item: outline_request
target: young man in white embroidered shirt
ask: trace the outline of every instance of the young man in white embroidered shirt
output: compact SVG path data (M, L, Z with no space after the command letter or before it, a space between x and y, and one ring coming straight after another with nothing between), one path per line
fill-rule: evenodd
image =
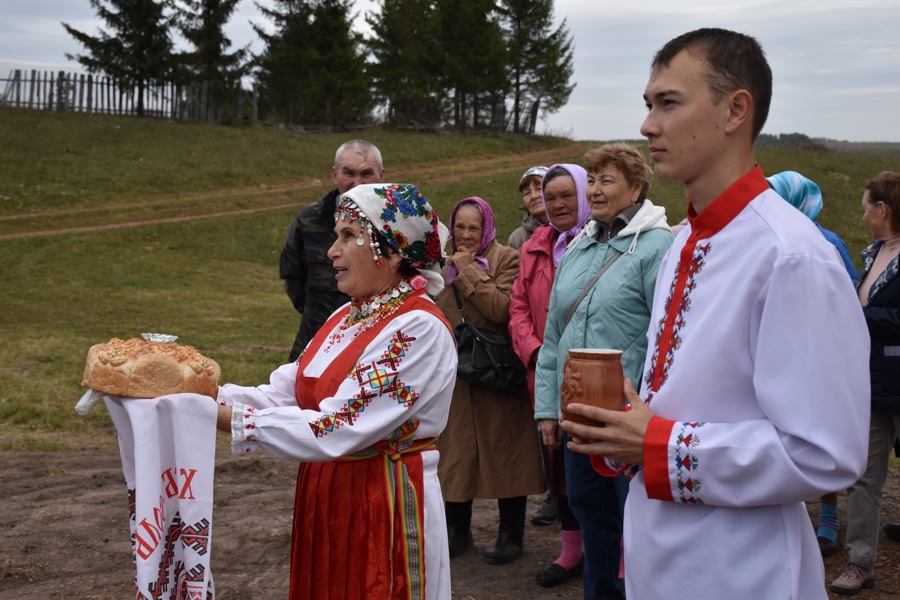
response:
M674 38L655 55L644 97L649 112L641 128L660 178L683 183L688 203L688 224L677 236L660 266L648 335L649 345L642 382L625 382L625 399L631 408L621 412L570 404L568 411L605 423L605 428L562 422L573 439L570 449L592 455L596 470L609 475L629 468L634 474L625 511L624 534L626 596L646 600L671 597L672 591L690 585L692 600L826 599L824 567L804 501L853 484L865 468L869 412L868 335L856 295L837 254L811 222L771 190L753 156L753 144L766 119L771 98L772 72L756 39L722 29L702 29Z

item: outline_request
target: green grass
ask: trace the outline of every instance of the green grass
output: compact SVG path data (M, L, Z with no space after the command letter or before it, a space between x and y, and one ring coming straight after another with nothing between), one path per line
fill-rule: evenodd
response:
M105 410L97 407L84 418L71 409L85 390L80 385L87 348L112 337L129 338L147 331L174 333L221 364L224 382L260 384L287 356L300 320L281 288L277 273L278 257L292 213L330 187L328 173L335 148L350 135L305 136L262 127L226 127L100 116L69 115L23 110L0 110L0 235L261 208L258 212L109 230L0 240L0 449L53 450L115 445L115 434ZM502 242L521 221L518 179L535 155L524 157L527 152L554 152L555 160L579 162L588 145L555 138L526 139L509 136L412 134L375 129L351 135L372 140L382 149L388 169L419 185L443 217L462 196L480 195L495 207L498 237ZM757 154L766 173L792 168L819 182L827 200L820 221L846 239L855 256L871 239L860 219L863 182L879 172L900 167L897 155L769 151ZM685 203L680 186L654 180L650 197L668 209L672 224L684 215Z
M16 215L45 209L129 205L138 200L185 195L194 192L277 185L300 180L326 180L313 185L330 187L329 172L337 146L349 139L360 136L376 144L383 152L388 179L400 164L407 168L547 148L566 142L559 138L527 139L515 136L455 135L386 132L378 128L350 134L300 135L288 130L256 126L217 127L202 123L165 121L101 115L73 115L44 111L0 108L0 198L0 215Z

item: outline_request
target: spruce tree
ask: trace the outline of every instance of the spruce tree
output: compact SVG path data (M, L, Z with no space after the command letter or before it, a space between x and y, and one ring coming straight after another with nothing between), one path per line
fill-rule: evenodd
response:
M539 115L556 112L566 103L575 85L569 83L574 72L573 65L574 43L564 20L558 27L553 28L553 0L499 0L498 8L501 14L509 50L508 72L512 99L512 127L514 131L534 134Z
M441 74L443 67L443 54L438 43L440 24L433 0L381 0L381 8L379 12L367 15L366 20L373 30L373 37L366 42L374 62L369 68L373 79L373 89L377 101L384 103L387 122L397 125L424 123L435 126L440 123L444 104Z
M352 30L352 0L318 0L313 10L311 46L313 66L311 86L321 101L318 113L320 121L327 125L343 125L361 121L368 118L372 104L370 90L370 78L366 70L366 58L363 52L362 35Z
M257 75L262 87L264 110L274 117L287 119L290 123L344 125L366 119L369 115L370 93L360 35L352 30L351 0L275 0L276 8L268 9L258 5L263 14L273 21L276 31L270 35L257 25L253 27L267 45L256 61Z
M230 18L240 0L181 0L178 10L179 26L184 37L194 46L194 50L183 55L191 79L208 82L210 95L218 103L223 102L229 94L240 87L240 79L244 70L243 63L248 53L248 46L229 53L231 42L224 33L224 27Z
M124 88L138 87L137 115L144 116L144 97L147 84L154 81L171 81L175 70L170 29L173 23L172 15L166 13L167 2L157 2L153 0L90 0L91 5L106 23L107 29L101 28L97 36L92 36L61 23L67 32L86 48L86 54L65 54L69 60L76 60L92 73L103 73L117 81Z
M274 24L275 32L269 35L262 26L254 24L253 28L266 45L263 52L255 58L256 74L261 86L260 111L269 118L282 118L291 123L304 122L305 103L308 99L304 92L312 70L310 53L307 47L307 39L311 36L312 18L312 9L307 0L275 0L275 8L270 9L257 4L260 11Z
M507 53L493 0L436 0L441 23L440 41L445 59L442 73L446 88L453 93L453 122L457 128L491 126L501 129L502 110L498 113L497 108L503 104L506 86L506 73Z

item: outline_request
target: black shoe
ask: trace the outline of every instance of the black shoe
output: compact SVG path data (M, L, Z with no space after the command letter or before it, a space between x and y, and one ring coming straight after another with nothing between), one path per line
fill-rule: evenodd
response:
M839 543L835 540L831 540L827 538L823 537L817 537L817 541L819 546L822 557L827 557L832 555L836 553L839 549Z
M500 530L496 543L486 551L483 558L485 562L492 564L499 565L510 563L520 556L523 552L523 535Z
M558 497L553 496L548 493L544 502L540 508L532 515L531 520L532 524L538 526L547 526L553 524L559 517Z
M553 587L563 583L570 578L578 576L583 573L584 560L583 556L573 568L567 570L557 563L553 563L540 569L536 576L536 582L543 587Z
M449 557L452 559L460 555L474 545L471 530L472 500L463 502L445 502L446 521L447 525Z
M448 527L448 536L449 558L453 559L464 553L468 549L474 545L471 529L468 527L462 527L451 524Z
M888 523L883 527L883 531L886 536L891 539L896 541L900 541L900 521L897 521Z

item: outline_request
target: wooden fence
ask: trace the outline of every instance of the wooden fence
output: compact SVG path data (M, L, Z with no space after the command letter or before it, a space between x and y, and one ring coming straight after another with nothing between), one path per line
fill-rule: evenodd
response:
M16 69L5 79L0 78L0 106L98 114L137 115L139 88L135 85L123 85L109 77L70 73L32 70L28 72ZM248 118L257 122L258 85L254 83L252 92L241 89L234 92L226 103L210 95L208 82L195 82L185 85L149 82L144 87L144 116L185 120L203 120L211 122L221 122L227 119L238 121Z

